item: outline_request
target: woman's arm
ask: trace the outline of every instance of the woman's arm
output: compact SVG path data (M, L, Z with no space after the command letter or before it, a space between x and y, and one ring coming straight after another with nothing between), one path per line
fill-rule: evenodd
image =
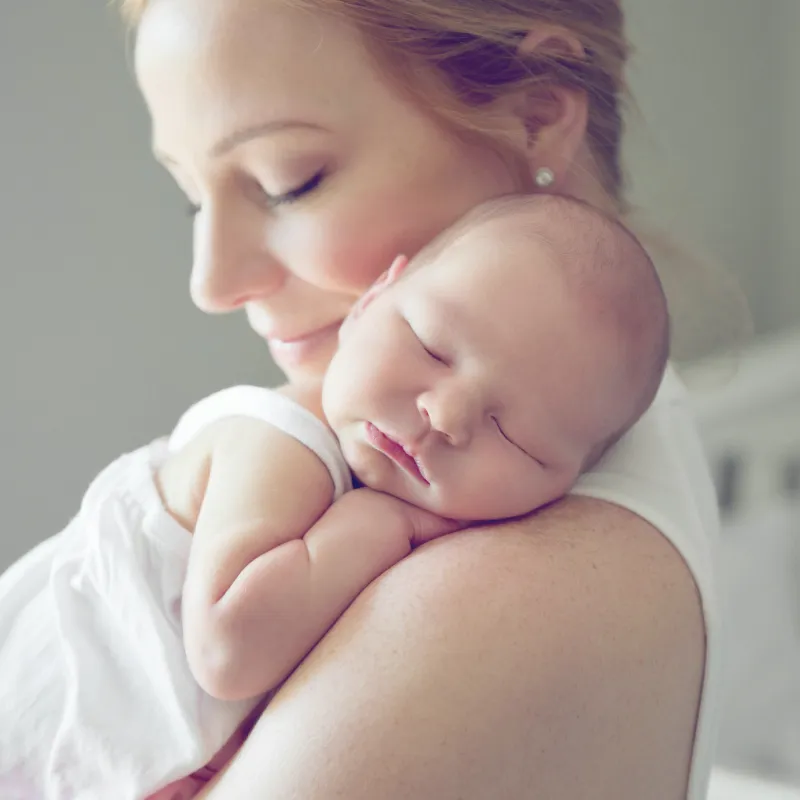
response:
M555 800L675 800L684 799L704 664L704 629L698 594L684 561L662 536L631 512L593 500L570 497L523 522L466 531L421 548L381 577L359 597L280 690L227 770L200 796L213 800L295 800L402 800L518 800L528 798Z

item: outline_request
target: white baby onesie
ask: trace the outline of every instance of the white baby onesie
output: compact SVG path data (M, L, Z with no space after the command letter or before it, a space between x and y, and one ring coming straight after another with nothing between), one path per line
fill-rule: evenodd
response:
M8 800L141 800L160 788L203 767L233 735L258 701L222 702L207 695L192 677L183 648L180 605L192 536L164 510L152 476L166 457L214 420L233 415L259 417L296 438L317 454L331 473L337 497L351 487L350 474L333 434L313 415L282 395L257 387L235 387L210 396L190 409L182 418L169 441L161 439L112 463L92 483L75 518L62 532L42 543L0 576L0 799Z

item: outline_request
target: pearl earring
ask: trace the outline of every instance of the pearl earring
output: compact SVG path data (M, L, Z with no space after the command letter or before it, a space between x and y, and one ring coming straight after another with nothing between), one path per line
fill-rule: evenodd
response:
M552 186L555 181L555 175L551 169L544 167L536 171L535 182L538 187L544 189Z

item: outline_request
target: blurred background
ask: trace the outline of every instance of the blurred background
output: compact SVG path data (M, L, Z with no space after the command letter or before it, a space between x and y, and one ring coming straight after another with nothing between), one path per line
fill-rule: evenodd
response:
M720 763L800 786L800 275L800 49L799 0L624 0L636 53L631 65L632 104L626 158L636 219L662 238L664 278L674 295L679 354L692 364L685 371L718 481L725 522L721 581L736 624L729 641L728 710L720 750ZM195 310L189 301L190 225L183 198L148 153L149 125L131 75L129 39L108 3L4 2L0 8L0 466L0 496L5 522L0 537L0 570L69 521L89 481L109 460L170 430L181 410L212 390L234 383L276 383L279 379L259 341L248 333L243 316L210 318ZM709 351L740 341L746 325L737 292L746 298L755 335L732 356L708 359Z

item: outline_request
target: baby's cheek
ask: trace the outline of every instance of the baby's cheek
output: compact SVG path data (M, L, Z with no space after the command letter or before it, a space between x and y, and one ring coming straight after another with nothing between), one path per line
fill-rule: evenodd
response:
M494 460L496 479L496 492L493 505L498 518L517 516L527 514L559 497L561 493L560 487L554 482L552 473L543 468L527 456L520 454L519 459L515 454L505 455Z
M555 470L551 470L549 475L551 499L555 500L568 494L579 478L581 473L578 468L570 466Z
M323 411L329 423L335 429L346 422L346 418L356 410L350 408L353 389L353 381L350 368L350 360L349 349L343 342L333 358L326 372L323 384L322 401Z

